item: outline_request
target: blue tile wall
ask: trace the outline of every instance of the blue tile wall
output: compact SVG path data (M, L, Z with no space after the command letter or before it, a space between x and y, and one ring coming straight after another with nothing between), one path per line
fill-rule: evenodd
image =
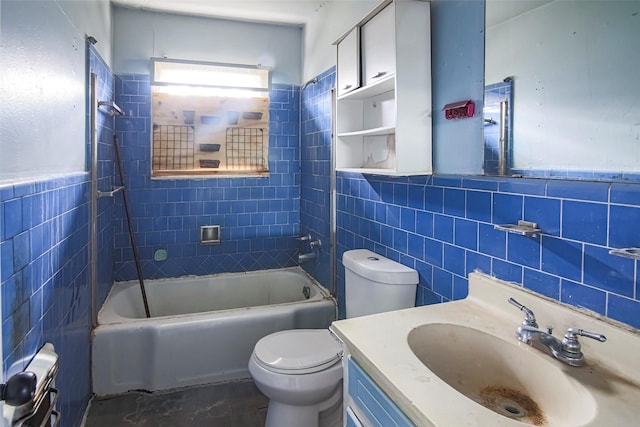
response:
M89 227L89 176L86 172L29 181L0 184L0 233L2 312L2 328L3 372L4 378L24 368L31 358L45 342L53 343L59 355L60 370L57 379L57 387L62 391L58 406L64 415L62 425L67 426L79 425L90 396L90 371L89 354L90 344Z
M150 180L150 85L148 75L123 75L115 77L116 102L125 110L126 116L115 119L116 132L120 138L124 160L125 180L131 207L132 220L145 278L160 278L277 268L295 265L298 245L294 237L299 234L300 214L300 175L299 142L300 87L294 85L276 84L272 87L270 109L269 163L270 177L250 178L170 179ZM121 201L118 196L115 211L115 280L130 280L137 277ZM222 243L218 245L199 245L200 229L202 225L220 225ZM154 253L159 249L167 250L168 258L164 261L154 261Z
M0 238L2 309L2 365L4 377L25 367L32 357L45 342L53 343L60 357L60 370L56 381L61 393L58 407L63 414L61 426L79 426L91 394L90 369L91 295L89 261L89 173L80 173L0 184ZM98 286L101 303L112 284L113 203L101 203L98 224L99 245ZM101 187L111 189L113 173L113 159L107 150L109 141L105 136L113 133L113 118L101 110L97 117L99 165L98 172ZM98 74L99 100L109 100L112 96L112 72L90 44L87 49L88 69ZM89 133L87 133L87 165L89 165Z
M468 274L476 269L563 302L588 309L638 328L640 324L640 281L637 261L610 255L609 249L640 246L640 185L583 181L560 182L551 180L464 176L446 176L395 178L338 172L337 177L337 237L338 261L346 250L364 247L416 269L421 276L415 305L436 303L465 297L468 292ZM543 231L538 237L530 238L495 230L494 224L513 223L522 218L538 223ZM344 295L344 269L339 262L338 275L339 295ZM340 314L344 316L343 298L339 298Z
M587 170L563 170L529 169L511 168L511 174L516 175L539 178L568 179L582 181L593 181L618 182L625 182L636 183L640 182L640 173L623 171L619 172L598 172Z
M0 184L0 275L2 298L2 328L3 372L4 378L18 370L23 369L40 347L46 342L53 343L60 357L57 387L62 390L58 406L63 414L61 426L79 426L90 396L90 357L91 299L89 257L89 173L81 173ZM98 282L99 304L103 301L112 283L113 260L113 202L102 202L99 206L98 229L99 249ZM97 118L99 157L98 174L101 188L110 189L113 175L113 156L109 150L109 136L113 134L113 118L101 110ZM87 51L88 70L98 75L98 99L108 101L112 96L112 72L90 44ZM87 132L87 154L89 149L90 136Z
M331 150L332 116L332 102L331 91L335 85L335 66L318 76L318 83L309 85L301 94L301 168L300 229L302 234L310 234L314 240L319 238L323 244L317 259L302 264L303 268L324 286L329 287L331 283L330 254L330 241L331 235L330 218ZM300 249L303 253L310 251L307 243L301 243Z

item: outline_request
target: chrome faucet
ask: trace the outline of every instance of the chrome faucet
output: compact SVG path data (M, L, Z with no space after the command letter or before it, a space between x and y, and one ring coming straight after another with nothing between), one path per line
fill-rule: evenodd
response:
M527 330L522 329L522 327L538 329L538 324L536 320L535 315L530 309L516 301L515 299L511 298L507 301L515 306L525 313L525 319L523 320L520 328L518 328L518 339L523 342L528 343L531 339L531 332ZM551 333L551 331L548 332Z
M516 331L516 335L518 340L546 353L566 364L578 367L584 365L584 356L581 350L581 345L578 340L578 336L583 336L597 340L601 342L605 342L607 338L603 335L575 328L568 328L561 341L552 335L552 327L548 327L546 332L539 329L533 311L518 302L515 299L511 298L507 301L524 312L526 317Z
M298 263L299 264L313 260L317 259L316 258L316 253L312 252L309 252L311 253L299 254L297 255L297 259Z
M308 245L312 252L303 253L299 253L297 256L298 264L317 259L318 254L315 252L319 252L322 246L322 243L320 239L312 240L311 234L307 234L296 238L297 242L301 242L302 246Z

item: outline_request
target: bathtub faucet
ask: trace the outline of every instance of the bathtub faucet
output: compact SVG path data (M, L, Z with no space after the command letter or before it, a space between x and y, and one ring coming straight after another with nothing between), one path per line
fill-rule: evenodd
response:
M297 259L299 264L313 260L317 257L316 256L315 252L309 252L311 253L302 254L298 254Z
M308 234L297 238L297 240L301 243L303 248L307 246L310 248L310 252L306 253L299 253L297 259L299 264L313 260L317 258L317 253L322 248L322 243L320 239L312 240L311 236L312 235Z

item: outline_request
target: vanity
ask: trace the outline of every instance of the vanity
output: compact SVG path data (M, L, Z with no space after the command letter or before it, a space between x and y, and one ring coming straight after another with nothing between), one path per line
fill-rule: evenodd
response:
M345 426L521 426L525 424L540 426L636 426L640 401L640 335L638 330L556 302L512 284L478 272L469 275L469 296L462 300L337 321L330 328L344 344L344 367ZM570 363L522 336L523 331L544 338L545 345L553 342L576 357L584 355L583 362ZM529 327L532 315L542 328ZM570 340L563 340L567 335L572 339L576 334L579 348ZM507 302L512 298L517 304Z

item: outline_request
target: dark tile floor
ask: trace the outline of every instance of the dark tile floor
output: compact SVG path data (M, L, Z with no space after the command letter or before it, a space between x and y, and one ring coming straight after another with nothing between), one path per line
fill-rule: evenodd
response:
M264 426L267 410L268 400L255 386L251 379L231 382L150 393L146 392L131 392L120 395L93 399L85 423L85 427L128 427L132 426L157 427L209 426L214 427L245 427Z

